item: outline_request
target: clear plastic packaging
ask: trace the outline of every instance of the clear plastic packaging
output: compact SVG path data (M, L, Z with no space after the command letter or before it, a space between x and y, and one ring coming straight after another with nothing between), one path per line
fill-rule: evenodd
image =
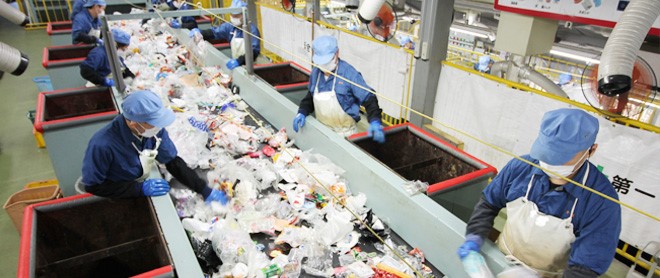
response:
M472 278L494 278L493 274L488 267L482 255L474 251L470 251L466 257L462 259L464 269L468 275Z

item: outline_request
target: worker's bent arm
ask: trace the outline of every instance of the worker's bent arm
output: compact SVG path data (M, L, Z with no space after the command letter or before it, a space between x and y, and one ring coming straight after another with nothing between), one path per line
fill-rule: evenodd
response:
M165 164L167 169L176 179L189 188L194 191L202 195L206 199L212 190L207 185L207 183L198 176L193 169L190 168L185 162L185 161L178 156L177 156L169 162Z

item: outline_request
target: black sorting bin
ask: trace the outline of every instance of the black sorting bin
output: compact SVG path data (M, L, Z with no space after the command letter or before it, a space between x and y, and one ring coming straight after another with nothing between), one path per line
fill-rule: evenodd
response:
M259 64L254 66L254 73L267 83L271 85L276 90L284 95L288 99L298 105L308 92L308 87L310 76L310 72L301 66L293 62L282 62L284 63L266 64Z
M19 259L18 277L119 277L167 275L173 276L171 259L157 221L154 209L149 198L120 199L108 199L84 194L71 197L49 201L29 206L25 210Z
M420 180L429 184L427 195L462 220L467 222L487 183L498 172L494 167L472 156L442 140L409 123L405 123L385 128L386 140L384 144L376 143L364 133L354 134L349 140L407 180Z
M111 121L118 113L118 108L114 100L113 91L107 87L81 87L83 88L69 89L39 93L37 101L37 108L34 126L37 131L42 133L47 146L49 156L64 196L70 196L76 194L74 186L75 182L81 174L82 162L87 144L94 133Z

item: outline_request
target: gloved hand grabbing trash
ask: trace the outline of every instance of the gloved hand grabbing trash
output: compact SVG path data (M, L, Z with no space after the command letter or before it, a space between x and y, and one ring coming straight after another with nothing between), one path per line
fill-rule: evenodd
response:
M483 239L480 236L472 234L468 234L465 241L459 248L458 247L457 254L461 260L465 258L469 253L471 251L479 252L481 247L483 243Z
M194 28L189 31L189 37L192 38L196 36L196 35L200 35L201 37L201 33L200 29L196 28Z
M97 38L97 42L96 42L98 46L104 46L104 44L103 40L99 38L98 40Z
M177 29L181 28L181 22L180 24L179 20L172 20L170 23L170 27Z
M295 132L298 132L305 124L305 120L306 116L301 113L298 113L294 119L293 122L293 128Z
M229 70L233 70L235 68L239 66L239 64L237 60L236 59L233 59L229 60L226 64L226 65Z
M104 81L103 85L107 87L111 87L114 86L114 80L112 78L106 77Z
M226 205L228 202L228 198L224 191L213 189L211 193L205 200L206 203L210 203L214 201L220 202L222 205Z
M383 129L383 127L379 120L373 120L370 124L368 131L368 137L372 137L373 135L373 140L376 142L381 143L381 144L385 142L385 135Z
M169 184L166 180L162 179L148 179L142 183L142 192L144 196L160 196L165 194L169 192L170 188Z

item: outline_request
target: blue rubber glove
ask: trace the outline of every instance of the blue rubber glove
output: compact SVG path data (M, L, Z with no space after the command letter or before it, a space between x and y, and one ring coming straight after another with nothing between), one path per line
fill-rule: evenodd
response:
M468 234L465 241L459 248L458 247L457 254L461 260L465 258L469 253L471 251L479 252L480 250L481 245L483 244L483 240L480 236L472 234Z
M104 46L104 42L103 40L99 38L98 40L97 38L97 45L100 46Z
M233 70L235 68L239 66L239 64L237 60L236 59L233 59L229 60L226 64L226 65L229 70Z
M202 35L200 29L196 28L192 28L194 29L191 29L189 33L189 37L191 38L195 37L195 35L203 36Z
M381 144L385 142L385 135L383 131L383 127L379 120L375 120L370 123L370 125L368 131L368 137L372 137L373 135L373 140L378 143L382 143Z
M226 205L228 201L228 197L226 195L224 191L213 189L211 193L205 200L206 203L210 203L214 201L220 202L222 205Z
M301 113L298 113L294 119L293 122L293 128L295 132L298 132L305 124L305 120L306 116Z
M170 27L177 29L181 28L181 22L180 24L179 20L172 20L170 24Z
M114 86L114 80L112 78L106 77L103 85L107 87L111 87Z
M165 194L169 192L170 188L169 184L166 180L162 179L148 179L142 183L142 191L144 196L160 196Z

